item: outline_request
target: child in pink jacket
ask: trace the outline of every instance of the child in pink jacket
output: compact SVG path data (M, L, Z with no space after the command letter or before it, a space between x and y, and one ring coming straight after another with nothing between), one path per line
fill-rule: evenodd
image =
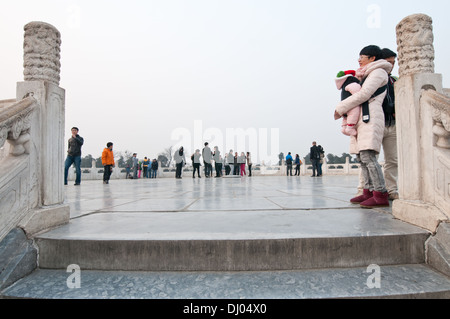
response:
M335 80L336 84L338 90L341 90L341 100L344 100L350 96L360 91L361 87L360 82L356 76L356 71L351 70L349 71L340 71L337 76ZM361 112L361 106L357 106L349 111L346 115L343 116L342 129L342 133L348 136L356 136L357 134L356 125L359 120Z

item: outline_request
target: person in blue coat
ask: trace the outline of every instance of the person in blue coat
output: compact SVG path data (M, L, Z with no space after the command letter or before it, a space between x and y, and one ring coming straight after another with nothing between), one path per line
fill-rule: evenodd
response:
M292 176L292 170L293 158L291 154L291 152L290 151L286 157L287 174L287 176Z

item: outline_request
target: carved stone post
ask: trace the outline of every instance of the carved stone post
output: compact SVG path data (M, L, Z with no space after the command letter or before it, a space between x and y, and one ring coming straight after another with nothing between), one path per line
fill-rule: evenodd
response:
M431 17L423 14L417 14L406 17L396 27L397 34L399 73L400 78L415 74L425 74L434 73L434 61L435 55L433 43L434 39Z
M24 43L24 81L44 81L52 83L59 86L60 76L60 56L61 36L58 30L51 25L41 22L31 22L24 27L25 32Z
M399 191L400 199L395 201L393 207L393 213L395 217L434 231L441 220L447 219L435 205L434 188L435 171L434 166L434 143L432 110L421 103L421 95L427 90L433 90L442 93L442 76L434 73L434 56L432 18L422 14L416 14L405 18L397 26L397 36L400 79L395 83L396 107L396 115L399 161Z
M39 107L37 114L37 123L32 124L31 135L31 160L35 167L39 190L39 207L46 211L50 223L62 223L69 220L69 208L63 205L64 199L63 181L64 177L64 141L65 119L65 90L59 87L60 75L60 54L61 36L58 30L51 25L41 22L31 22L24 27L25 34L24 39L24 82L17 83L17 100L22 100L24 96L31 95L37 100ZM45 227L42 215L39 219L37 228Z

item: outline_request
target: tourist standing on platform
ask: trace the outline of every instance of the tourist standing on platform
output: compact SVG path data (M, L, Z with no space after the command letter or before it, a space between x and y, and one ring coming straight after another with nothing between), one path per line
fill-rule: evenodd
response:
M229 173L226 175L230 175L231 172L234 176L234 159L233 150L230 150L226 157L227 157L227 162L230 167Z
M157 177L157 173L159 165L156 159L153 159L151 166L151 173L150 178L155 178Z
M148 178L150 174L149 173L149 167L151 163L149 158L148 160L147 156L146 158L145 156L142 165L143 163L143 176L144 178Z
M238 158L238 163L240 167L240 176L248 175L246 173L245 165L246 167L246 156L244 152L241 152L241 154Z
M324 162L325 154L323 147L320 145L318 145L319 152L320 154L320 158L318 168L319 168L319 172L318 176L322 176L322 167Z
M295 167L295 174L293 175L297 176L300 176L300 167L302 163L301 158L300 160L299 154L296 154L295 161L294 159Z
M251 177L252 175L252 163L251 156L250 152L247 152L247 167L248 165L249 175L247 176Z
M75 163L76 175L75 186L81 185L81 154L82 156L81 148L84 143L84 139L78 134L79 130L77 127L73 127L71 130L72 137L68 141L68 146L67 157L65 163L64 185L68 185L68 172L70 167Z
M235 154L233 160L233 164L234 168L233 175L239 176L240 167L239 158L238 152L235 152Z
M313 174L311 177L316 177L316 173L318 177L319 175L320 177L319 173L320 153L320 151L318 147L317 148L317 144L315 141L311 144L313 145L310 149L310 159L312 164Z
M398 166L397 143L396 125L395 116L395 95L394 88L395 82L399 79L391 74L396 62L397 54L389 49L382 49L382 58L392 64L392 69L389 73L389 79L386 96L383 102L383 110L385 118L385 126L382 144L385 159L384 172L386 187L389 194L389 200L399 199L397 182L398 178ZM363 194L364 186L364 179L362 175L362 171L360 171L360 182L358 188L358 192L357 196Z
M102 155L102 164L104 167L103 184L109 184L110 177L112 173L112 170L115 165L113 150L113 144L112 142L108 142L106 146L108 146L103 150Z
M181 146L179 150L175 152L174 157L176 165L176 177L177 179L181 179L182 177L182 169L185 164L186 164L186 160L184 152L184 148Z
M359 203L362 208L389 207L389 194L387 191L383 174L382 169L377 159L381 149L385 125L385 118L382 105L386 95L386 89L381 94L375 94L388 84L388 75L392 70L392 64L383 59L381 49L377 46L368 46L361 50L359 59L360 69L357 70L356 74L359 80L364 82L360 91L340 102L336 108L334 116L335 120L338 120L352 108L358 105L362 105L368 101L369 118L365 118L365 122L361 117L357 127L358 135L355 137L351 135L350 154L356 154L358 160L361 164L362 175L364 179L364 188L363 195L355 197L350 201L353 203Z
M195 178L195 174L197 170L198 178L201 178L200 169L201 163L200 158L201 156L200 151L198 148L192 156L193 168L193 178Z
M138 177L138 162L137 153L133 153L132 159L132 163L133 179L137 179Z
M209 146L208 147L208 142L205 142L205 146L202 151L202 155L205 166L205 177L208 178L212 175L212 163L211 165L212 157L212 152Z
M215 146L214 148L213 159L215 163L216 178L222 176L222 159L218 146Z
M225 169L225 175L227 176L229 175L231 170L230 166L228 162L228 154L225 154L224 158L223 159L223 165Z
M389 195L389 199L394 200L399 198L397 182L398 178L398 162L396 126L395 113L395 96L394 87L396 80L398 79L391 74L396 62L397 54L386 48L382 50L382 58L391 64L392 68L389 74L389 80L388 84L387 95L383 103L383 109L385 117L385 127L382 144L384 153L385 162L384 171L386 186Z
M292 176L292 169L293 159L291 153L292 152L288 152L288 156L287 154L285 162L286 163L286 167L287 171L286 170L287 176Z
M139 180L141 178L142 168L142 161L139 161L138 164L138 176Z

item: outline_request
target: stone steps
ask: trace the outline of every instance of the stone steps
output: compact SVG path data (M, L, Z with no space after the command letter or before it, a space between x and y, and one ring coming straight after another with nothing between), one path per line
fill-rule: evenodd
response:
M449 298L450 278L426 265L425 243L432 241L430 232L395 219L389 210L368 210L353 206L348 201L354 189L341 188L342 181L329 178L325 181L299 180L295 185L284 179L214 180L208 189L202 182L197 189L191 180L180 184L167 181L150 191L147 183L133 184L132 193L128 184L122 183L103 189L102 185L88 184L70 195L72 218L70 223L34 237L34 242L39 251L38 270L2 291L4 298L87 299L115 298L174 299L242 299L399 298ZM66 281L74 276L66 270L73 264L80 268L80 288L69 289ZM370 287L373 278L379 278L380 287ZM446 240L445 233L435 240L439 243Z
M423 264L403 265L383 266L379 267L379 286L374 285L377 281L372 277L377 273L368 268L342 268L288 271L220 272L129 272L80 270L79 288L68 288L67 282L76 283L65 270L48 270L40 269L7 289L3 293L4 298L59 299L181 299L192 299L259 300L262 304L264 300L289 299L382 298L450 298L450 279Z
M94 214L73 220L67 225L37 236L35 241L39 249L39 269L2 291L3 298L69 299L325 299L342 298L450 298L450 278L425 264L425 242L431 237L428 232L392 218L390 214L371 210L349 209L307 211L279 211L144 213L132 213ZM70 289L68 285L74 277L67 268L70 264L79 266L80 288Z
M366 267L371 264L384 265L425 263L425 242L429 236L428 232L393 219L391 215L369 210L353 209L321 210L312 212L288 211L203 212L157 213L96 214L73 220L70 224L34 238L39 249L39 266L44 269L66 269L68 265L75 264L86 270L157 271L267 271L324 268Z

